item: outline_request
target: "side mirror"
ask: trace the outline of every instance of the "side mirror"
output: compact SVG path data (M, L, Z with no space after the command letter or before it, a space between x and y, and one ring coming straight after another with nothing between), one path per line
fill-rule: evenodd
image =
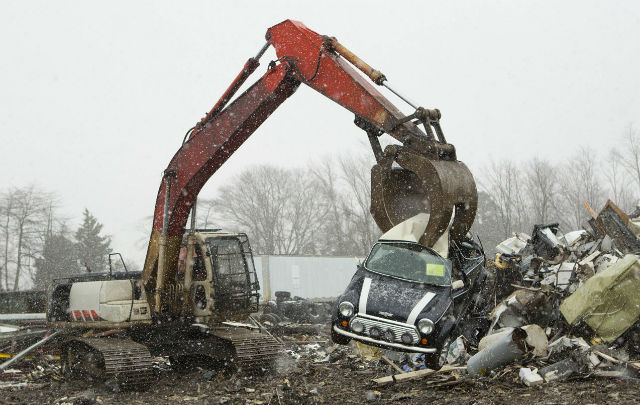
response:
M464 287L464 283L463 280L455 280L451 285L453 291L458 290Z

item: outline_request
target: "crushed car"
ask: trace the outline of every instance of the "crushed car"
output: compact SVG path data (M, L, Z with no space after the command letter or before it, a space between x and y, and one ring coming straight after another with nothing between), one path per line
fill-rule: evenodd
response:
M484 267L485 257L481 246L468 237L462 242L449 244L447 231L432 248L418 242L429 214L421 214L404 222L383 235L373 247L365 261L360 264L343 294L335 302L332 317L331 335L334 342L340 344L348 344L351 340L391 350L424 354L425 366L432 369L440 369L444 363L449 345L465 328L462 321L469 319L486 275Z

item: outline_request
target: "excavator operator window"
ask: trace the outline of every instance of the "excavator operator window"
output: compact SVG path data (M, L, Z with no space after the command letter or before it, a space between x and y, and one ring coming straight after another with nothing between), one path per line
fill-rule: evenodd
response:
M227 293L242 292L246 292L248 284L246 265L242 249L237 238L208 238L207 241L213 254L212 253L213 264L222 288Z
M201 247L198 245L196 245L194 250L193 265L193 281L204 281L207 277L207 273L203 255Z

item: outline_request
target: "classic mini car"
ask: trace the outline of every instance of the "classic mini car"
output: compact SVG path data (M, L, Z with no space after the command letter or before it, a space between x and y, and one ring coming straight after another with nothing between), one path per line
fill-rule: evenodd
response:
M449 344L460 332L460 323L469 313L470 305L479 292L485 277L484 256L481 247L470 239L449 245L447 233L446 240L445 257L433 249L420 244L413 225L412 232L388 232L374 245L365 261L359 265L344 293L337 299L332 316L332 340L339 344L347 344L351 339L367 344L398 351L423 353L427 368L438 369L444 364ZM394 240L389 237L400 237L404 240Z

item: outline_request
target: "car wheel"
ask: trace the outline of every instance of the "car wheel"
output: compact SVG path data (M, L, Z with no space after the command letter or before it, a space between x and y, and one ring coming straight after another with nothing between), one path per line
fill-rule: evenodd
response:
M440 348L436 353L431 353L425 354L425 366L430 369L435 370L440 370L446 362L449 347L452 341L452 338L448 336L445 340L443 344Z

